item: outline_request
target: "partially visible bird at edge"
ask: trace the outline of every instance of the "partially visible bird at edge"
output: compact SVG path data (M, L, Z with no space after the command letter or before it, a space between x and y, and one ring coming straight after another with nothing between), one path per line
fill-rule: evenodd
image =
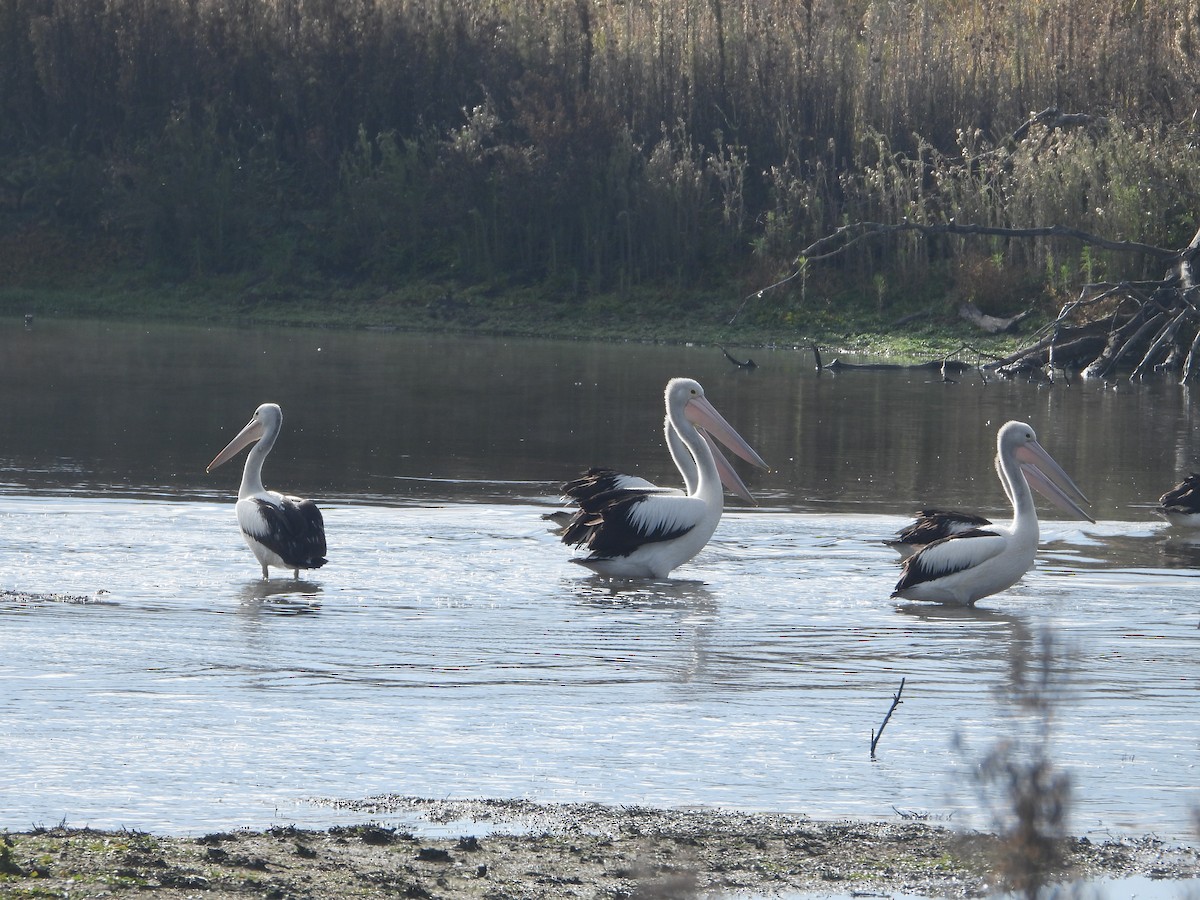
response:
M1179 484L1159 498L1159 506L1154 510L1176 527L1200 528L1200 474L1191 473Z

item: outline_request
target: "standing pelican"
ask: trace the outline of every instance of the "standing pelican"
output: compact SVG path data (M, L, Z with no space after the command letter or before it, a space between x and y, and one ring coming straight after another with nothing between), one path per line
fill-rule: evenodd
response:
M658 493L686 496L694 491L698 477L697 465L668 418L664 418L664 432L670 454L684 481L684 489L660 487L642 477L623 473L609 467L593 467L581 476L561 486L562 493L578 507L597 496L610 491L635 489ZM721 481L728 489L746 502L755 503L754 498L736 471L708 434L698 428L713 454ZM553 523L560 535L574 518L574 511L559 510L542 516Z
M722 515L723 503L721 468L705 435L710 435L747 461L766 470L767 465L706 398L700 384L692 379L676 378L668 382L665 393L667 439L677 463L689 486L686 495L645 483L641 486L613 479L608 490L576 489L574 496L579 505L561 540L569 545L586 546L591 555L571 560L604 576L630 578L662 578L695 555L708 543ZM690 480L689 456L695 467L695 483ZM738 477L734 490L740 494L746 489Z
M1177 486L1160 497L1158 506L1155 511L1166 518L1172 525L1193 528L1200 527L1200 474L1192 473Z
M1031 483L1063 509L1086 521L1094 521L1067 492L1087 504L1087 499L1066 473L1040 445L1032 428L1027 424L1011 420L999 429L997 440L997 470L1014 510L1012 525L974 529L934 541L905 560L902 575L891 596L908 599L968 605L1014 585L1034 563L1039 536L1038 521L1030 487Z
M327 562L325 555L327 551L322 514L314 502L264 489L261 469L281 430L282 412L278 404L266 403L258 407L251 419L206 468L207 473L224 463L249 444L257 442L247 456L236 506L237 518L244 538L261 565L263 580L269 579L268 567L292 569L294 578L298 578L299 570L319 568Z

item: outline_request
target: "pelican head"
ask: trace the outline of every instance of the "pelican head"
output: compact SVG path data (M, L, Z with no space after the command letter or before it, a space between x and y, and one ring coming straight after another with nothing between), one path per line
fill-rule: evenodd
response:
M998 455L1001 460L1014 459L1020 463L1020 468L1030 485L1066 512L1090 522L1095 521L1078 503L1091 503L1070 477L1039 443L1032 427L1024 422L1010 421L999 430L997 438Z
M280 430L283 418L280 406L274 403L264 403L258 407L249 421L219 454L210 463L206 468L206 472L210 472L230 459L245 447L254 442L266 438L273 440Z
M770 467L733 428L707 399L699 382L689 378L673 378L667 383L665 397L668 414L678 417L680 413L689 422L720 442L738 456L751 464L768 471Z

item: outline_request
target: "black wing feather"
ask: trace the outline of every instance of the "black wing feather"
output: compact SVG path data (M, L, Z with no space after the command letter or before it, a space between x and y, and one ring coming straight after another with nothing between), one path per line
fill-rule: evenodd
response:
M1159 499L1160 509L1189 513L1200 511L1200 474L1191 473L1184 481L1171 490L1163 494Z
M920 509L914 522L897 532L899 543L919 544L923 545L931 543L945 536L939 518L951 518L975 526L984 526L992 524L990 520L980 516L955 510L929 509Z
M264 536L255 538L282 559L290 568L316 569L326 564L327 548L322 515L315 502L294 497L283 497L278 506L259 498L255 499L266 526Z
M978 529L973 529L937 540L927 545L920 551L903 561L901 576L892 594L893 597L918 584L935 580L951 573L945 568L935 568L924 564L925 552L949 541L982 537L997 537L995 532Z
M649 532L631 527L631 514L636 505L656 496L656 492L630 489L616 489L579 500L580 509L572 517L561 538L564 543L575 546L585 546L592 554L591 559L600 559L627 556L646 544L671 540L687 534L695 526L675 527L661 526Z
M600 495L616 489L616 480L622 475L617 470L606 467L593 467L581 476L565 483L561 486L561 490L564 495L580 503L595 498Z

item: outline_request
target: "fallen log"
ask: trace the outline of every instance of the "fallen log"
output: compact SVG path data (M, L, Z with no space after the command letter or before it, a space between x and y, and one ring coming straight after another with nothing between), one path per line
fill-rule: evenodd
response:
M1122 366L1135 379L1157 372L1178 372L1185 382L1200 375L1200 227L1185 248L1177 249L1088 232L1062 223L1021 227L942 220L919 221L915 218L894 222L848 221L807 245L796 258L792 271L774 284L747 296L734 314L731 324L749 301L801 278L813 265L846 254L850 248L870 240L893 239L900 235L987 239L989 251L994 253L997 241L1053 240L1058 244L1068 241L1114 253L1130 254L1160 268L1162 277L1145 281L1082 285L1075 299L1061 306L1055 319L1030 334L1025 345L1004 360L979 367L981 371L995 369L1004 374L1078 370L1089 378L1109 378ZM1012 132L1009 140L986 152L1001 167L1005 155L1017 152L1036 152L1052 143L1062 131L1080 128L1100 132L1109 124L1103 117L1062 111L1052 106L1034 114ZM963 303L957 313L989 334L1011 333L1031 314L1026 312L1010 318L988 316L971 303ZM1091 335L1071 334L1071 328L1083 325L1096 329ZM908 316L894 323L900 327L914 320ZM836 361L829 368L852 368Z
M978 368L974 365L960 360L935 360L919 363L902 364L898 363L853 363L845 362L838 358L834 358L825 368L832 371L858 370L863 371L940 371L943 375L949 373L959 374Z
M1032 311L1027 310L1015 316L1006 318L995 317L984 313L972 302L967 301L959 306L959 316L989 334L1011 333L1016 331L1020 322L1029 317Z

